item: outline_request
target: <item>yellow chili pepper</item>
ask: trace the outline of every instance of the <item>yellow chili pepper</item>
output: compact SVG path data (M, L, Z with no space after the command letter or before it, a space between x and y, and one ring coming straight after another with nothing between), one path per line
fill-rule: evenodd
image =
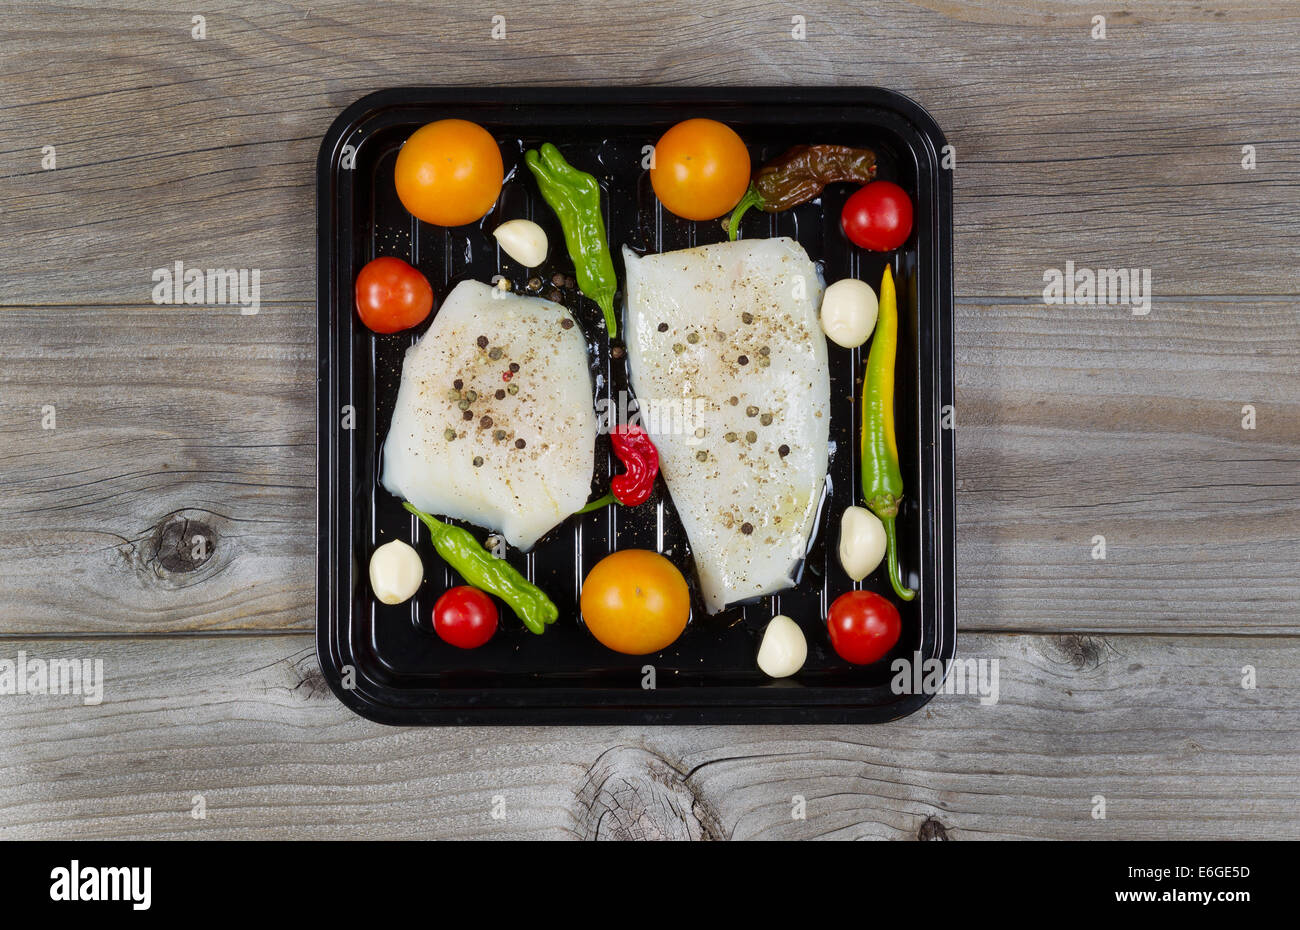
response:
M880 290L878 317L869 353L864 381L861 421L861 484L867 506L882 522L886 531L889 580L897 596L907 602L917 594L903 583L899 569L895 523L903 493L894 422L894 393L898 330L897 299L891 269L886 266Z

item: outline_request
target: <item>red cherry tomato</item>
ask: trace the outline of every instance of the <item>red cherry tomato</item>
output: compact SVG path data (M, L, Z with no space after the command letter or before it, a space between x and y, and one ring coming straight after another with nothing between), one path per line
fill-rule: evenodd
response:
M361 269L356 282L355 294L358 313L363 323L375 333L393 333L416 326L427 318L433 307L433 293L429 282L420 271L398 258L392 257L380 257L369 262Z
M479 589L468 586L459 586L448 589L436 602L433 611L434 628L440 638L452 645L464 649L472 649L484 645L494 634L498 625L498 612L495 604L489 596Z
M831 605L827 620L829 634L832 645L838 655L852 664L863 665L874 663L886 655L898 641L901 631L901 622L898 610L890 601L878 594L863 590L854 590L841 595Z
M913 208L909 197L901 187L889 181L878 180L867 184L851 195L845 204L841 217L842 228L848 239L860 247L873 251L891 251L901 246L910 234L913 222Z

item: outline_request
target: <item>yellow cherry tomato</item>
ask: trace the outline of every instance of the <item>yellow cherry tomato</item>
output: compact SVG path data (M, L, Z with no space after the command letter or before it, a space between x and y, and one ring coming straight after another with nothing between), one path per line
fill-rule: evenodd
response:
M649 550L628 549L614 552L593 566L583 585L580 600L581 613L588 629L605 646L617 652L630 655L642 655L659 651L673 643L684 630L690 615L689 591L682 573L664 556Z
M395 185L399 199L408 211L423 221L440 226L461 226L482 218L492 207L501 191L504 175L503 161L496 141L484 128L475 123L459 119L444 119L422 126L408 138L399 152L395 168Z
M745 192L750 181L751 161L744 142L729 126L711 119L695 118L677 124L667 131L655 146L650 177L654 191L667 210L688 220L708 220L717 218L733 209Z

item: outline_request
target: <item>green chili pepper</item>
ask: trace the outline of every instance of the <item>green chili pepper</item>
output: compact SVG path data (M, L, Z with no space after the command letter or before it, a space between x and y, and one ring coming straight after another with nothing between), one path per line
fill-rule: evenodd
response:
M530 631L536 634L544 633L545 626L558 619L558 609L543 591L530 582L505 560L494 557L466 530L442 522L418 509L408 502L402 504L428 527L436 552L470 584L499 597L509 606Z
M568 252L575 267L575 274L581 291L601 307L611 339L617 335L617 323L613 303L617 283L601 209L599 184L592 175L572 167L553 144L545 143L538 150L528 150L525 154L525 163L537 180L542 196L560 220Z
M894 422L894 392L898 329L897 299L891 269L886 266L880 290L878 317L869 353L864 381L861 420L861 484L867 506L882 522L886 531L889 579L897 596L906 601L913 600L916 592L903 585L899 569L895 523L903 493Z

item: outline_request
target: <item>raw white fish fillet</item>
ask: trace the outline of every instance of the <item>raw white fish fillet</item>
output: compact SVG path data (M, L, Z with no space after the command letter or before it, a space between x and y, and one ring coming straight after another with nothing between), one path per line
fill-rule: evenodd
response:
M586 343L582 331L563 306L540 298L513 295L473 280L459 283L446 298L425 335L407 351L391 426L384 446L382 483L389 491L429 513L464 520L501 533L510 544L524 550L585 504L591 492L597 427ZM460 400L472 401L462 411Z
M707 610L714 614L730 604L788 588L810 542L827 473L829 428L829 375L826 346L817 315L823 288L819 273L801 246L789 237L724 243L641 257L624 248L627 285L627 344L633 384L641 409L642 424L660 450L661 470L689 538Z

